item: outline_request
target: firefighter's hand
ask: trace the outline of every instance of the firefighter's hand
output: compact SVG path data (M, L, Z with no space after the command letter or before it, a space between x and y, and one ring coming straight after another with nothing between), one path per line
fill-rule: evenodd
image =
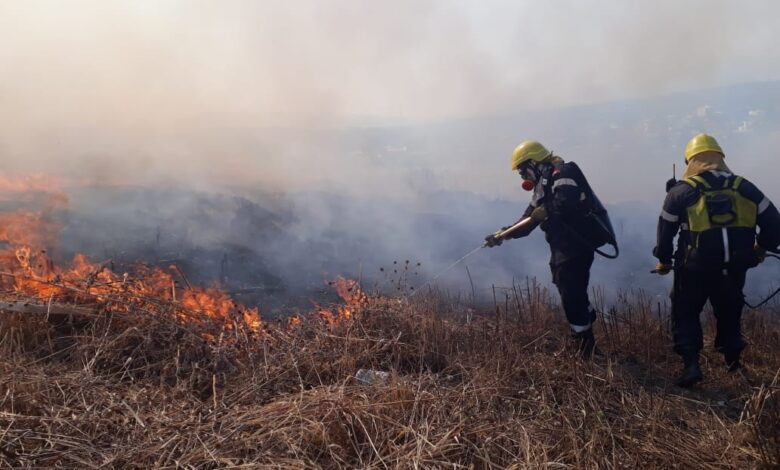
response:
M676 178L669 178L671 179L667 180L665 188L667 193L677 184L677 182Z
M757 243L755 243L754 246L754 252L757 258L758 262L758 264L760 264L765 261L767 254L767 250L762 247Z
M503 241L504 240L497 235L501 232L500 231L495 233L491 234L486 237L485 238L485 246L488 247L493 247L501 245Z
M666 275L672 270L673 266L673 265L669 263L657 262L655 269L651 272L661 275Z
M530 216L534 221L538 222L542 222L547 219L547 212L544 206L540 206L536 208L531 212Z

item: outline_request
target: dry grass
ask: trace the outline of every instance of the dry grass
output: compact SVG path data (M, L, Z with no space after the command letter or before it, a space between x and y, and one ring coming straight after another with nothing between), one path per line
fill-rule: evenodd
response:
M572 358L562 315L539 288L511 289L490 313L458 315L440 295L421 295L411 299L370 299L354 310L352 318L328 324L317 315L305 316L296 328L266 324L262 335L240 328L223 331L204 320L184 329L171 319L140 312L109 316L79 328L53 326L40 316L1 313L0 410L0 461L4 466L91 468L358 468L640 468L768 468L780 465L780 359L776 351L780 336L780 325L767 311L746 314L746 335L752 344L744 360L750 368L750 378L726 373L717 354L706 352L704 384L689 392L670 385L680 366L670 350L666 312L641 295L624 298L604 314L596 332L608 356L589 363ZM390 383L363 386L352 378L359 367L392 371Z

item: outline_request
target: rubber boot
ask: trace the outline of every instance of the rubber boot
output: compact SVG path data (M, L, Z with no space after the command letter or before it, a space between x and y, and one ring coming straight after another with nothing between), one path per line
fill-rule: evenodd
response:
M734 372L742 368L740 360L740 352L725 352L724 355L725 360L728 372Z
M703 375L699 363L699 357L698 352L694 354L688 354L683 357L684 367L682 374L676 379L675 384L680 387L685 388L689 388L703 379Z
M592 329L589 329L583 332L573 334L577 349L577 354L582 358L586 360L590 360L595 356L601 356L603 355L596 344Z

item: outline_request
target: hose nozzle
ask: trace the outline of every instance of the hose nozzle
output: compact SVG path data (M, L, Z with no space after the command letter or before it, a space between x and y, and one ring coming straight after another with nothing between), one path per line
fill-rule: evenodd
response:
M496 232L495 236L498 238L503 239L510 235L517 237L523 237L528 235L541 223L530 217L526 217L515 224L505 229Z

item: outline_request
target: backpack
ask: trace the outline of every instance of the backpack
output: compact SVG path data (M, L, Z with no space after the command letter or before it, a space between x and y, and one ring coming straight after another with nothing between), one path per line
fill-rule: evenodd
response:
M607 211L595 193L579 167L575 162L568 162L575 169L577 182L581 185L581 189L583 196L583 211L576 227L564 226L574 238L603 256L612 259L618 257L619 251L614 230ZM608 244L614 248L614 254L608 254L598 249Z
M747 268L757 265L758 261L753 249L758 211L757 204L741 194L738 190L744 179L735 175L724 177L720 186L711 183L701 175L682 180L698 191L697 201L687 207L687 213L689 237L686 249L685 263L688 267L723 269L732 267Z

